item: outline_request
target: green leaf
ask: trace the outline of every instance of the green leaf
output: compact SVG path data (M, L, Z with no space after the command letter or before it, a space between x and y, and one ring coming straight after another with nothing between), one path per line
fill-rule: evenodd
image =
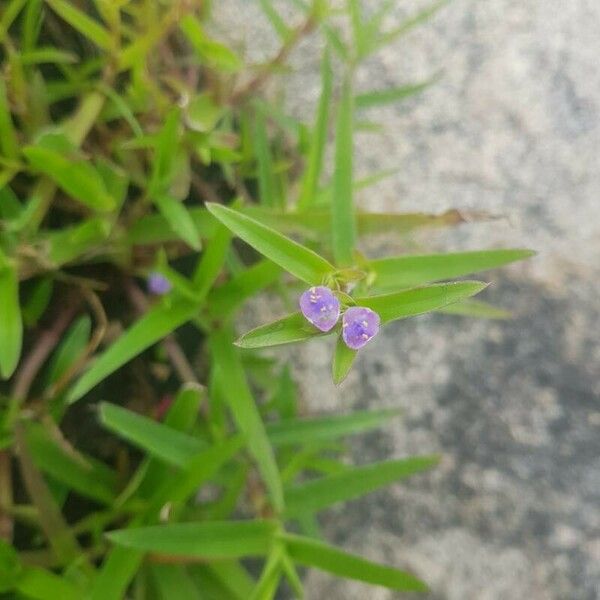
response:
M71 64L77 62L78 58L75 54L52 47L41 47L34 50L23 52L19 55L19 59L22 65L49 64Z
M121 600L126 597L126 591L131 581L135 576L136 572L138 572L143 559L143 554L141 551L123 547L115 547L110 550L105 559L97 575L92 584L89 596L91 600Z
M312 539L290 534L283 534L281 537L286 544L290 557L296 562L304 566L315 567L338 576L401 591L427 591L427 586L421 581L410 574L391 567L380 565Z
M27 567L21 576L16 587L19 593L28 598L35 600L49 600L50 598L64 600L81 600L82 596L82 591L66 578L58 576L50 571L37 567Z
M273 6L272 0L259 0L261 8L269 20L274 29L281 40L284 44L289 39L292 32L278 13Z
M296 277L310 284L320 284L324 277L335 270L331 264L314 252L257 221L239 212L224 206L208 202L207 207L212 214L235 234L265 256Z
M213 130L223 116L224 112L224 107L216 103L212 96L206 92L195 96L190 102L186 109L186 121L188 126L195 131L202 132L209 132Z
M74 322L64 336L60 344L49 362L47 374L47 384L51 385L57 382L77 360L83 353L89 341L92 325L91 319L88 315L84 315Z
M181 20L179 25L184 34L194 49L201 62L206 62L215 69L226 72L234 72L240 69L243 65L242 61L231 49L207 36L200 22L193 15L187 14Z
M251 595L249 600L272 600L279 585L282 573L282 559L284 551L280 543L275 544L268 556L259 580Z
M18 554L14 547L4 540L5 539L0 538L0 594L3 594L13 589L21 574L21 567Z
M377 49L394 41L401 36L404 35L416 27L426 22L433 17L436 13L450 2L450 0L437 0L414 15L414 16L407 19L399 26L388 32L382 33L375 41L377 42L373 46L373 50Z
M107 239L110 234L111 226L109 222L102 218L97 217L85 220L71 227L65 227L50 233L43 237L43 241L48 247L48 257L51 263L57 267L70 263L79 259L84 259L88 256L93 256Z
M168 195L164 194L159 194L154 196L154 201L161 213L169 224L173 232L192 248L197 251L201 249L201 241L196 227L187 209L183 203Z
M203 443L191 436L148 418L113 404L104 403L100 404L100 420L103 426L155 457L170 464L180 467L187 467L192 457L200 453L206 447Z
M461 301L443 308L438 311L442 313L462 316L466 316L474 318L493 319L509 319L513 316L511 312L494 306L486 302L468 299L468 300Z
M252 521L202 522L177 523L116 531L106 534L109 540L118 545L148 552L158 553L164 555L185 557L191 559L219 559L266 555L277 528L276 522L256 520Z
M237 561L233 560L221 560L201 565L193 565L188 567L192 575L195 579L199 587L206 592L207 596L211 600L219 600L223 599L232 600L248 600L254 586L254 581L243 566Z
M361 109L388 104L404 100L420 93L425 90L438 80L439 76L435 76L421 83L410 84L382 90L372 91L358 95L355 99L355 103L357 108Z
M325 147L326 146L329 123L329 114L333 83L333 73L328 49L323 54L321 66L321 74L322 88L316 115L315 124L312 133L308 157L308 163L302 180L300 196L298 200L298 208L303 211L313 205L317 195L320 176L323 168Z
M51 178L69 196L94 210L105 212L113 210L116 204L113 198L108 194L102 178L98 172L90 163L80 159L69 160L56 150L40 146L31 146L24 148L23 153L34 168Z
M52 297L54 288L54 282L52 278L48 277L44 277L35 281L26 302L21 307L23 319L26 326L33 326L37 323L48 307Z
M0 79L0 150L5 157L11 159L16 159L19 154L19 148L17 134L13 123L9 104L6 92L6 85L4 79Z
M341 383L346 377L350 370L358 352L348 347L340 336L337 340L332 365L332 375L334 383L337 384Z
M292 487L286 490L286 504L285 517L292 518L307 512L316 512L339 502L345 502L359 497L391 484L396 481L431 468L439 462L439 456L424 456L398 460L386 461L347 469L339 473L305 482Z
M332 334L334 331L324 333L317 329L307 321L305 317L299 312L297 312L271 323L256 328L240 336L236 341L236 345L242 348L261 348L299 342L317 337L321 337Z
M223 391L238 428L245 435L248 447L255 460L270 495L274 509L279 512L283 509L283 491L280 476L274 454L265 430L258 408L249 388L239 355L232 343L232 332L227 329L223 329L212 336L212 347L215 363L226 378L226 384Z
M391 294L356 299L356 305L369 308L379 314L382 324L395 320L414 316L435 310L477 294L487 287L485 283L474 281L463 281L451 283L431 285L407 290Z
M382 426L398 415L400 411L394 410L382 410L378 411L360 411L344 415L336 415L305 419L287 419L267 424L267 432L272 444L276 446L317 443L363 432Z
M172 600L176 598L184 598L187 600L202 600L203 596L188 573L184 566L180 565L158 564L150 564L150 572L160 599L165 600Z
M333 255L338 266L347 266L353 263L356 233L356 227L354 211L352 182L353 164L353 100L352 91L348 81L343 88L337 123L335 159L333 183L331 235Z
M73 403L115 371L145 350L171 333L186 322L194 317L198 310L197 304L181 299L176 299L171 302L163 302L152 308L126 331L106 350L94 361L89 369L83 374L70 391L67 398L69 403Z
M383 290L414 286L443 279L450 279L498 267L533 256L535 253L529 250L517 249L490 250L428 255L407 255L374 260L369 263L371 269L375 275L374 288Z
M34 463L41 470L79 494L105 504L109 505L114 501L116 481L115 473L103 464L90 457L86 457L73 451L68 451L60 446L56 441L49 436L42 426L32 423L27 427L26 434L27 444Z
M7 259L0 248L0 304L1 308L0 313L0 374L3 379L8 379L16 369L21 354L23 329L19 300L19 282L15 264Z
M56 13L84 36L101 48L108 51L112 45L111 35L108 31L94 20L65 0L47 0L47 2Z
M271 146L268 137L265 115L262 110L257 110L255 115L254 132L254 146L258 169L259 202L265 206L270 207L282 207L282 200L277 191L277 184L274 172L273 157L271 151Z

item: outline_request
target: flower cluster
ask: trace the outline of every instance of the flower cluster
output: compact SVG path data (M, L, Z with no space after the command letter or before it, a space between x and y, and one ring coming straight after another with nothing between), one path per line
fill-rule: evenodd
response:
M301 312L307 320L321 331L327 332L333 329L338 322L341 312L341 305L339 300L330 288L323 286L315 286L310 288L300 296L299 304ZM353 350L358 350L367 344L379 331L380 319L377 313L367 307L348 307L342 315L342 337L346 345Z

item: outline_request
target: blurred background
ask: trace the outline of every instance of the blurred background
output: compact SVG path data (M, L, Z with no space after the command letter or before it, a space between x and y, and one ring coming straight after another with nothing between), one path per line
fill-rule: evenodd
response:
M600 588L600 242L600 3L595 0L454 0L427 23L376 55L359 72L359 86L370 89L422 80L441 70L440 80L419 97L399 106L371 110L368 117L384 125L382 131L357 135L356 158L359 175L394 168L396 173L361 195L363 208L396 211L443 211L450 208L491 212L500 218L420 237L411 250L451 250L517 246L538 250L537 258L493 274L487 300L514 310L514 320L491 322L439 315L401 321L384 330L341 387L330 385L329 347L319 341L292 350L307 407L334 411L401 406L405 415L381 433L371 434L352 449L357 462L433 452L444 454L442 465L433 472L328 513L322 522L328 538L375 559L409 567L433 586L430 598L454 600L552 599L595 600ZM222 0L214 3L215 30L255 61L274 55L279 45L256 0ZM319 91L319 39L308 36L291 57L292 70L285 76L285 103L292 113L310 119ZM398 597L391 592L331 579L315 572L309 576L309 599L347 600L385 600ZM391 25L425 5L417 0L398 0L389 17ZM255 306L246 318L256 323L265 321L264 306ZM365 251L375 256L398 242L390 240ZM275 3L293 21L292 2ZM363 2L367 11L381 5L378 0Z

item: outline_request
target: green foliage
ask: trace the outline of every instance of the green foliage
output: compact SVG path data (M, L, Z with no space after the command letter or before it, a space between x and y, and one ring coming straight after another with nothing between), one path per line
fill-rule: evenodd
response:
M423 94L435 79L357 94L352 80L363 59L435 14L446 2L435 2L396 27L382 29L394 1L386 0L369 15L358 0L348 0L345 11L333 10L326 0L294 1L304 22L288 23L271 0L258 2L282 45L271 61L249 67L237 51L211 35L208 3L149 0L7 0L0 10L0 580L2 598L119 600L124 598L274 599L284 583L296 598L304 595L297 566L316 568L343 577L402 591L424 591L427 586L411 574L346 553L319 540L319 512L359 497L435 466L438 457L409 457L356 466L345 460L344 438L387 425L397 410L302 416L302 399L287 361L279 354L262 353L263 348L336 336L331 377L339 384L362 354L343 344L340 324L324 334L296 311L297 297L308 285L329 285L345 308L356 305L377 311L385 328L389 322L433 312L484 318L508 318L508 312L472 297L486 288L485 282L452 280L529 257L528 250L494 250L372 258L363 254L367 237L390 233L401 248L414 231L480 220L486 216L459 212L387 214L356 211L354 199L364 188L397 171L377 172L356 180L352 152L360 134L357 111ZM311 124L300 122L264 94L264 83L286 67L286 58L310 31L324 36L320 98ZM276 296L286 308L250 332L236 331L236 318L248 299ZM142 283L151 274L165 277L171 290L157 298ZM338 29L340 18L349 19L350 43ZM329 144L332 157L331 174L325 164Z

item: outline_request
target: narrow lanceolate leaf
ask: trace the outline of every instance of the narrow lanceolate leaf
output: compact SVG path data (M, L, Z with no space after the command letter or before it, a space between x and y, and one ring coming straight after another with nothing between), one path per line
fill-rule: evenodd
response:
M450 279L498 267L534 256L534 252L522 249L508 249L506 250L490 250L428 255L408 255L374 260L370 262L370 267L375 276L374 285L375 289L397 289L401 287L410 287L444 279Z
M298 206L302 211L313 205L317 195L319 181L323 166L323 160L329 125L329 115L333 82L333 76L328 49L323 56L321 67L321 74L322 88L309 150L308 162L302 183Z
M200 237L193 220L184 204L178 200L166 194L158 194L154 196L154 201L160 212L165 218L174 233L191 247L195 250L199 250L201 246Z
M81 159L71 160L65 157L59 152L52 149L40 146L29 146L23 150L23 153L34 168L48 176L72 198L95 210L104 212L113 210L117 204L107 191L101 176L91 164Z
M228 207L208 202L207 207L212 214L235 234L262 254L296 277L310 284L320 284L325 276L335 270L330 263L311 250L286 237L256 220Z
M285 543L290 556L296 563L306 566L311 566L344 578L351 579L400 591L427 591L427 586L421 581L409 573L387 566L378 564L348 553L318 541L305 537L284 533L281 537Z
M439 462L439 456L424 456L398 460L387 461L348 469L341 472L325 477L308 481L290 488L286 492L286 517L293 517L308 512L315 512L339 502L343 502L354 499L386 486L394 482L431 468Z
M291 30L274 7L273 6L272 0L260 0L260 6L278 35L282 42L286 42L291 34Z
M341 337L339 337L336 343L332 365L332 375L334 383L337 384L341 383L346 377L350 370L357 354L357 350L352 349L347 346Z
M143 553L139 550L119 546L114 548L107 554L101 567L97 575L92 584L89 596L89 600L120 600L125 597L126 590L138 570L143 559Z
M271 153L271 146L268 137L265 115L261 110L257 110L255 118L254 137L254 145L257 162L258 172L259 202L265 206L270 207L281 206L281 198L278 196L276 180L274 174L273 161L273 157Z
M22 334L23 328L19 300L19 289L18 276L15 264L6 258L0 249L0 376L4 379L8 379L13 373L19 361L22 345Z
M10 108L6 92L6 87L3 78L0 82L0 151L4 157L11 159L17 158L19 151L17 135L12 119Z
M100 407L100 420L103 425L117 435L127 440L156 458L179 467L187 467L193 457L202 451L205 446L198 439L116 405L103 402Z
M248 447L255 460L270 495L273 506L279 513L283 508L283 490L279 472L273 451L255 401L250 391L237 349L232 345L233 335L227 328L213 335L212 344L215 362L226 378L226 386L222 389L238 428L245 435Z
M203 522L177 523L116 531L106 534L110 541L118 545L158 554L183 557L192 559L231 558L266 555L268 551L277 527L276 522L256 520L254 521Z
M334 331L323 333L308 322L302 313L294 313L272 323L258 327L241 336L235 343L240 347L245 348L257 348L274 346L298 342L321 336L329 335Z
M354 211L352 183L353 163L353 100L351 86L347 82L343 89L337 122L335 160L333 180L332 211L332 226L331 235L333 254L338 266L346 266L352 263L353 257L356 233L356 227Z
M509 319L513 316L510 311L494 306L486 302L471 299L467 299L448 306L441 309L437 312L454 315L465 316L476 318L489 319L496 319L500 320Z
M382 90L377 90L368 92L358 95L355 99L355 104L358 109L366 108L399 102L421 93L434 83L439 78L433 77L425 81L418 83L395 87Z
M272 444L276 446L299 444L308 444L334 440L344 436L356 434L379 427L387 423L399 414L399 410L382 410L378 411L361 411L344 415L336 415L304 419L288 419L267 424L267 432Z
M53 10L63 19L67 22L75 29L99 47L105 50L111 49L112 42L110 33L101 25L96 21L65 0L46 0Z
M486 283L475 281L462 281L445 284L436 284L407 290L396 293L362 298L356 300L357 305L366 307L378 313L383 323L414 316L439 309L451 304L475 295L487 287Z
M165 337L194 316L198 310L197 304L178 298L171 303L162 303L152 308L132 326L92 363L91 367L83 374L68 394L68 402L75 402L109 375L151 346Z

